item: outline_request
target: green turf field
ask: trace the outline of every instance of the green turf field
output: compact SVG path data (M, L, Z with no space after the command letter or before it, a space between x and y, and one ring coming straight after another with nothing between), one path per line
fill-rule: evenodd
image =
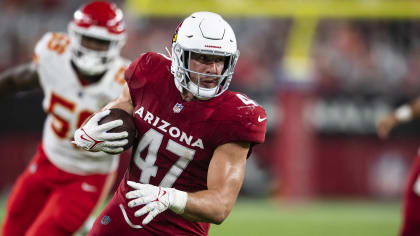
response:
M223 236L331 236L396 236L400 222L400 203L396 201L392 202L380 202L330 201L307 203L292 204L284 202L280 202L274 203L268 200L257 200L239 199L226 221L219 225L211 225L210 235ZM3 220L4 212L5 200L2 199L0 216Z
M225 236L231 235L250 236L349 236L396 236L400 222L400 207L399 202L384 203L347 201L343 202L323 202L288 205L287 207L286 203L279 202L275 204L268 201L239 200L227 220L220 225L212 225L210 235Z

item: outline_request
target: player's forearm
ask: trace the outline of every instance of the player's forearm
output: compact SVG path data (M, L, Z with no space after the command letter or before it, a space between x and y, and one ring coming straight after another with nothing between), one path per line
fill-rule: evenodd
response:
M207 222L217 224L221 224L227 217L231 211L236 200L236 198L228 197L215 190L206 190L193 193L188 193L188 198L187 202L186 207L182 216L187 219L193 221Z
M38 75L36 71L34 63L27 63L14 68L12 68L1 73L0 74L0 96L2 97L14 94L20 91L30 90L34 88L39 87Z
M205 190L193 193L188 193L188 198L183 217L196 221L203 221L218 224L222 223L227 217L231 211L237 198L243 182L245 174L246 161L246 157L250 147L249 143L227 143L218 147L214 152L209 168L207 180L207 184L208 190Z

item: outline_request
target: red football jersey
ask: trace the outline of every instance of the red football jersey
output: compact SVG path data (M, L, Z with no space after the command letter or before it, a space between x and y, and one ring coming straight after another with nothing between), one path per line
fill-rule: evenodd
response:
M170 187L189 192L194 192L207 189L207 172L214 150L219 146L226 143L239 141L248 142L252 145L264 142L265 137L267 117L263 108L243 94L230 91L226 91L219 96L206 101L198 100L187 102L183 101L180 94L175 85L173 76L170 71L171 61L157 53L149 52L141 56L131 64L125 75L134 108L133 114L139 135L138 141L134 146L132 158L124 179L120 186L119 193L122 198L127 192L133 190L125 183L129 180L159 186ZM185 219L168 210L158 216L142 229L161 235L179 235L183 234L208 235L209 223L192 222ZM143 217L135 218L133 213L141 207L131 209L124 207L131 222L140 225ZM123 205L127 206L127 199Z

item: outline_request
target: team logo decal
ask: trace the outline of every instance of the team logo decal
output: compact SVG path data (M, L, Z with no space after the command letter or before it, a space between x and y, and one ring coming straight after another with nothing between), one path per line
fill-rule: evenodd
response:
M105 215L105 216L102 217L101 222L103 225L106 225L110 223L111 222L111 218L110 217Z
M173 43L177 41L178 32L181 25L182 25L182 21L177 27L173 36L172 43L173 41Z
M178 32L174 33L172 42L176 42L177 40Z
M183 105L179 103L176 103L173 108L173 112L177 113L181 112L182 108L183 110Z

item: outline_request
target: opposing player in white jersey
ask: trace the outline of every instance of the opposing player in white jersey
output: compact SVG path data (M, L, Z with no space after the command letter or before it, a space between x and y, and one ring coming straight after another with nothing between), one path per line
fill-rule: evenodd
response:
M34 61L8 70L0 74L0 88L1 96L12 94L18 91L30 89L40 85L44 92L43 107L48 114L44 127L42 142L32 160L15 184L8 201L5 220L2 231L4 236L35 235L71 235L80 228L103 197L107 195L113 182L118 164L118 156L101 152L88 152L78 148L70 142L74 132L87 117L120 94L124 83L124 73L129 61L120 57L120 51L125 42L126 37L122 11L113 4L106 2L90 2L75 12L73 21L69 24L68 33L46 33L36 45Z

